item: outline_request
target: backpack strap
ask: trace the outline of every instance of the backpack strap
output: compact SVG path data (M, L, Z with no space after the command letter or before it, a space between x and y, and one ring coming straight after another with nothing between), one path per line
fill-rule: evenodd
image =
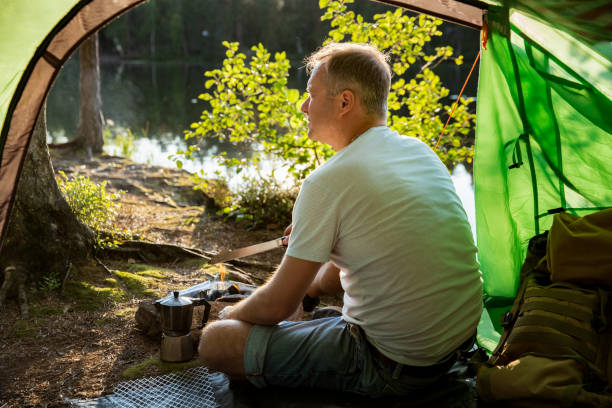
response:
M501 357L501 353L504 348L508 338L511 332L519 312L519 310L522 305L524 298L524 294L527 287L527 283L532 279L526 279L521 282L512 309L503 316L502 326L503 330L499 341L488 362L491 365L496 365Z
M567 305L563 305L547 301L529 300L531 301L525 301L521 311L525 312L536 311L545 311L561 315L568 316L580 321L591 322L594 316L592 312L569 307Z
M596 347L599 342L599 335L592 330L585 329L579 326L548 315L535 314L533 315L523 316L516 322L515 327L528 327L530 326L538 328L545 327L551 328L556 330L563 334L569 335L580 341L587 343Z
M541 350L538 354L545 354L552 357L556 354L559 357L583 357L579 360L586 360L594 364L597 356L597 349L590 344L582 342L570 336L565 336L558 333L550 333L539 330L515 330L513 334L509 336L509 340L512 344L514 348L530 350L537 352ZM507 356L513 359L518 358L518 356Z

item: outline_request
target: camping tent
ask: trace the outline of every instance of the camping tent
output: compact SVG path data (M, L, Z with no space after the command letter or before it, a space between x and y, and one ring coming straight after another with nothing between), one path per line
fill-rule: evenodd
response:
M117 16L143 2L145 0L84 0L18 1L2 1L0 15L0 251L8 228L8 221L17 189L17 183L29 144L36 120L54 79L63 65L67 61L83 40Z
M612 149L612 7L608 0L575 1L571 0L379 0L383 2L427 13L475 28L483 27L487 40L483 41L478 93L475 164L475 187L477 236L487 307L479 327L479 343L491 350L498 339L497 315L507 309L516 293L519 272L529 237L549 228L554 213L564 210L581 215L612 206ZM38 112L58 70L85 37L122 12L138 4L143 0L64 0L27 2L5 0L0 15L0 95L0 242L5 233L21 167Z
M514 7L488 7L488 42L483 51L479 77L475 155L474 164L477 237L486 295L485 304L496 323L500 321L498 315L506 309L516 293L520 267L525 257L528 239L548 229L556 212L565 211L578 215L584 215L612 205L612 43L612 5L605 1L576 2L570 1L542 2L526 1L510 2ZM481 325L480 335L487 332Z

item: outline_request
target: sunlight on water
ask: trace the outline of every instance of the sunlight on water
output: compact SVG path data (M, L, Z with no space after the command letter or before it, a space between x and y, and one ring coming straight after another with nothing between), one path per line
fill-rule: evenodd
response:
M171 168L177 168L176 163L169 157L175 155L178 150L185 149L185 143L183 139L177 138L173 141L166 141L162 143L156 139L139 138L134 140L134 152L129 159L137 163L149 164ZM230 189L236 191L243 182L244 175L252 177L259 175L255 170L248 169L239 174L228 174L225 168L217 163L219 162L213 156L219 152L217 146L214 146L208 150L203 158L193 160L182 160L183 165L183 169L191 173L197 173L203 169L207 178L217 178L216 172L219 171L227 177ZM282 182L288 178L288 173L285 166L280 165L278 160L262 160L259 166L259 174L269 176L274 172L275 178ZM114 155L120 155L120 147L107 142L104 146L104 150L107 154Z
M472 176L467 171L464 166L461 164L454 169L451 176L457 193L462 203L465 210L473 233L474 239L476 239L475 220L475 207L474 192Z

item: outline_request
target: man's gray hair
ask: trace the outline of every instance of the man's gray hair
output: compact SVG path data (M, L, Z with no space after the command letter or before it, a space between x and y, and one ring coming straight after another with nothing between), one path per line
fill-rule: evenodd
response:
M391 79L391 70L389 64L389 57L370 44L342 43L330 43L321 48L305 59L306 69L309 75L322 64L327 72L327 91L329 96L335 96L344 90L349 89L356 93L361 103L369 114L381 116L386 116L387 106L387 100L389 92Z

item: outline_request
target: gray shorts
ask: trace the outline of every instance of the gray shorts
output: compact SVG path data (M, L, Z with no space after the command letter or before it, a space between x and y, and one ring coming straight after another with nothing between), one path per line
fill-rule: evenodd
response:
M298 322L283 322L274 326L254 326L249 334L244 351L244 365L248 380L257 387L263 387L267 385L279 385L291 387L314 387L346 391L373 396L404 395L431 384L444 375L454 360L442 371L416 376L414 370L401 370L384 364L372 349L359 327L346 322L340 317L329 317L310 321Z

